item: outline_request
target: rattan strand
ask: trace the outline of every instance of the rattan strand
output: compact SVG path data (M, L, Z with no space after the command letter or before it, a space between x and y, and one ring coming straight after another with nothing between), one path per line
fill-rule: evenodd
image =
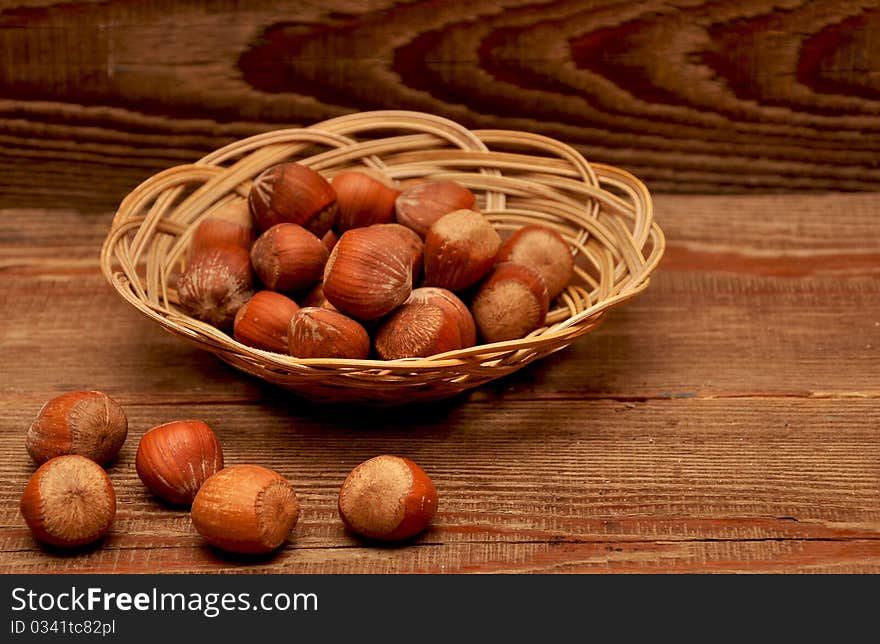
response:
M469 130L448 119L418 112L380 111L347 115L307 127L268 132L224 146L194 163L170 168L147 179L122 201L102 248L101 267L105 276L127 303L177 337L213 353L240 370L316 401L397 404L446 398L504 376L565 347L600 325L609 310L644 291L666 248L662 231L654 220L651 195L640 180L619 168L591 163L569 145L540 135L504 130ZM394 360L299 359L244 346L222 331L185 315L177 306L171 281L182 265L190 238L198 222L234 196L246 196L252 181L263 169L284 161L298 161L330 177L344 170L368 165L403 183L423 178L454 179L476 193L478 207L503 235L531 222L551 227L565 237L577 262L574 280L552 305L544 326L522 339L477 346L425 358Z

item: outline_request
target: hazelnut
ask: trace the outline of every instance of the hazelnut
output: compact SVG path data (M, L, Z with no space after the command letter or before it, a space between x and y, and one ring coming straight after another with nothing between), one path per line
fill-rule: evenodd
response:
M283 354L287 353L287 335L290 319L300 307L294 301L282 294L273 291L263 290L256 293L239 309L234 319L233 336L238 342L256 348Z
M50 545L69 547L81 546L97 540L107 533L114 519L116 511L116 497L110 478L101 466L91 459L78 455L63 455L49 460L38 468L25 487L20 504L20 511L35 538Z
M489 343L521 338L543 324L548 310L549 300L546 287L540 274L530 266L511 262L502 262L497 265L489 276L480 286L471 303L471 309L479 335L484 341Z
M191 257L180 276L177 285L179 303L183 310L193 317L223 329L227 329L232 326L236 312L252 295L254 290L254 277L248 250L240 246L228 245L212 246Z
M473 347L476 343L476 332L474 319L466 304L455 294L447 289L436 287L426 287L415 288L406 302L418 302L432 304L444 309L447 316L454 318L457 322L462 348Z
M569 246L560 234L549 228L538 225L528 225L516 231L504 244L499 253L497 261L511 261L532 266L540 273L548 289L548 296L551 301L559 295L571 281L574 271L574 260Z
M425 357L462 348L461 334L457 314L449 314L446 308L432 304L416 302L409 302L399 307L383 321L375 333L374 342L376 353L383 359L388 360L417 357Z
M410 228L423 237L434 222L447 213L457 210L472 208L475 202L475 196L470 190L455 181L443 180L439 181L426 181L413 185L402 192L396 200L396 221Z
M320 279L329 254L327 248L318 237L297 224L282 223L274 226L261 234L254 243L251 249L251 259L255 272L265 287L273 291L290 292L302 290L311 286Z
M338 241L338 236L335 231L331 229L326 232L321 238L322 242L327 249L328 253L331 252L333 248Z
M497 254L502 244L501 238L489 221L478 212L471 210L457 210L443 216L432 225L426 234L424 252L425 285L442 287L452 291L461 291L475 284L492 269Z
M345 171L333 177L330 184L336 192L338 209L334 227L340 233L352 228L369 226L373 224L394 222L395 216L395 203L400 191L391 186L389 180L376 173L364 171Z
M359 320L373 320L388 314L404 301L410 294L412 287L413 253L400 234L380 224L368 227L351 229L343 233L325 265L323 284L323 292L328 301L340 311Z
M291 318L288 333L290 355L299 358L332 358L365 359L369 356L370 338L366 329L358 322L337 311L325 308L313 307L305 307L298 310Z
M367 460L353 469L341 487L338 498L338 510L345 527L354 533L367 538L388 541L396 541L410 538L423 531L430 523L436 512L438 504L438 494L433 482L419 466L409 459L391 455L382 455Z
M193 233L188 251L190 257L201 252L207 247L230 244L249 248L254 239L254 231L253 224L247 201L242 198L236 198L219 208L212 211L209 216L201 220Z
M210 477L202 484L192 504L191 517L195 528L210 544L227 551L247 554L266 553L275 550L287 541L299 517L299 505L296 493L290 483L275 471L256 465L235 465L223 469Z
M413 230L401 224L396 223L376 224L377 229L396 234L406 247L408 248L411 255L412 271L412 285L418 284L423 268L423 259L424 243L421 237Z
M100 465L106 464L117 455L127 436L128 425L125 411L116 401L100 391L74 391L59 395L44 404L27 431L25 439L26 449L33 460L39 465L57 456L68 454L78 454L93 460Z
M220 442L210 427L201 420L173 421L150 429L142 436L137 449L135 465L139 478L152 493L173 504L188 505L192 503L197 492L205 480L223 467L223 456Z
M317 172L306 166L295 162L287 162L268 168L255 179L249 193L248 200L255 224L259 232L263 232L280 223L291 223L301 225L319 237L323 236L332 226L336 211L336 194L327 180Z

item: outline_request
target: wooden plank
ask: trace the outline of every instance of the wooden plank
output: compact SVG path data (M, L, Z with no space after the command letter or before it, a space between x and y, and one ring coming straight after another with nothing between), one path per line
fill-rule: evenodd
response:
M20 492L33 469L22 448L22 436L31 414L19 404L0 404L0 572L34 570L110 572L185 571L381 572L575 572L579 571L808 572L880 572L880 403L876 400L755 399L654 401L640 404L603 401L473 403L444 409L381 411L293 408L278 401L256 405L128 405L131 435L109 473L119 493L119 512L111 534L102 544L73 555L43 550L32 541L16 509ZM169 509L145 492L134 472L134 455L139 436L153 424L180 417L201 417L216 429L229 463L256 462L282 472L297 488L304 511L289 546L272 558L229 557L204 546L190 524L186 510ZM440 490L440 508L434 525L407 548L371 547L345 533L335 511L337 489L350 469L364 458L385 452L410 456L424 467Z
M627 167L663 192L875 190L877 184L880 123L876 69L880 63L880 9L856 0L822 3L788 0L770 5L759 0L731 3L676 3L665 0L623 4L610 1L537 4L520 0L414 2L330 0L306 4L292 1L199 3L57 2L7 2L0 17L0 119L0 207L52 207L63 201L80 209L107 210L147 174L198 157L237 138L278 127L308 124L333 116L367 109L416 109L450 117L470 127L519 129L543 133L574 144L590 159Z

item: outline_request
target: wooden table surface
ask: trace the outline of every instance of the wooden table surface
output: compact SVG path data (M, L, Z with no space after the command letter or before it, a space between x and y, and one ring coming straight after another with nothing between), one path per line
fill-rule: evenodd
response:
M880 9L859 0L722 0L711 2L576 0L569 2L380 0L163 2L19 0L0 5L0 573L19 572L837 572L880 572L880 84ZM432 112L474 128L522 129L564 140L592 160L626 168L644 180L655 195L656 217L668 239L667 252L647 291L610 314L602 326L567 349L459 398L428 405L383 410L313 405L240 373L160 329L125 304L99 273L99 249L119 201L146 177L252 134L374 108ZM202 544L185 511L166 507L142 488L133 468L138 438L153 425L180 418L202 418L217 430L229 463L258 463L279 470L295 485L304 511L288 545L273 557L228 557ZM24 433L43 402L63 391L103 389L125 406L130 422L130 437L110 471L120 506L112 532L100 544L72 553L45 549L33 541L18 511L19 496L34 468L24 449ZM439 512L430 530L403 547L373 547L346 534L335 511L338 488L353 465L384 451L409 456L429 472L441 493Z
M611 313L604 325L563 351L473 392L444 402L392 409L313 405L238 372L153 325L120 299L99 272L98 251L112 215L80 215L76 211L7 209L0 212L0 340L3 349L0 364L0 572L515 572L880 572L880 384L877 359L880 348L880 193L801 196L656 196L657 218L670 240L666 256L646 293ZM300 496L303 513L288 545L274 556L252 559L221 554L203 544L184 510L167 508L143 489L133 467L139 436L152 425L181 418L201 418L216 428L230 463L261 463L288 476ZM118 514L110 535L97 545L71 554L43 548L33 541L18 512L18 499L33 468L24 449L23 434L42 403L59 392L82 388L103 389L124 406L130 418L130 436L109 472L118 492ZM404 547L372 547L345 533L335 510L338 488L354 464L382 452L408 456L423 466L439 488L441 506L431 529Z

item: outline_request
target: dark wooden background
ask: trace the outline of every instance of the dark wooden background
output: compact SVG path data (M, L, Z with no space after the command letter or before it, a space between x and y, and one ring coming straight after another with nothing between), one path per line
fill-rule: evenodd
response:
M624 166L645 179L655 191L712 193L799 190L874 190L880 175L880 3L849 0L722 1L451 1L329 0L323 2L134 0L53 2L4 2L0 22L0 173L5 179L0 206L67 204L80 209L111 210L121 196L154 171L193 159L236 138L281 126L304 124L357 110L399 108L436 112L470 126L536 130L576 145L589 159Z
M581 571L880 572L880 217L880 3L848 0L571 2L328 0L322 2L70 1L25 0L0 6L0 571L577 572ZM571 142L589 159L626 167L645 180L656 197L657 216L670 244L649 291L612 314L601 328L559 354L459 399L415 409L380 412L311 406L238 373L152 326L121 302L99 274L98 251L120 199L149 175L251 134L361 110L385 108L419 109L452 118L470 127L530 130ZM132 466L138 437L149 426L184 416L204 418L217 429L231 462L259 462L285 473L299 490L305 511L289 546L274 558L247 561L204 548L184 512L165 508L140 487ZM41 404L54 394L80 388L102 388L124 404L132 421L130 439L110 470L121 499L114 530L102 544L70 556L34 544L17 511L20 492L33 469L22 448L23 433ZM344 532L334 510L337 487L354 464L381 451L410 455L431 473L442 493L435 525L409 548L370 549Z

